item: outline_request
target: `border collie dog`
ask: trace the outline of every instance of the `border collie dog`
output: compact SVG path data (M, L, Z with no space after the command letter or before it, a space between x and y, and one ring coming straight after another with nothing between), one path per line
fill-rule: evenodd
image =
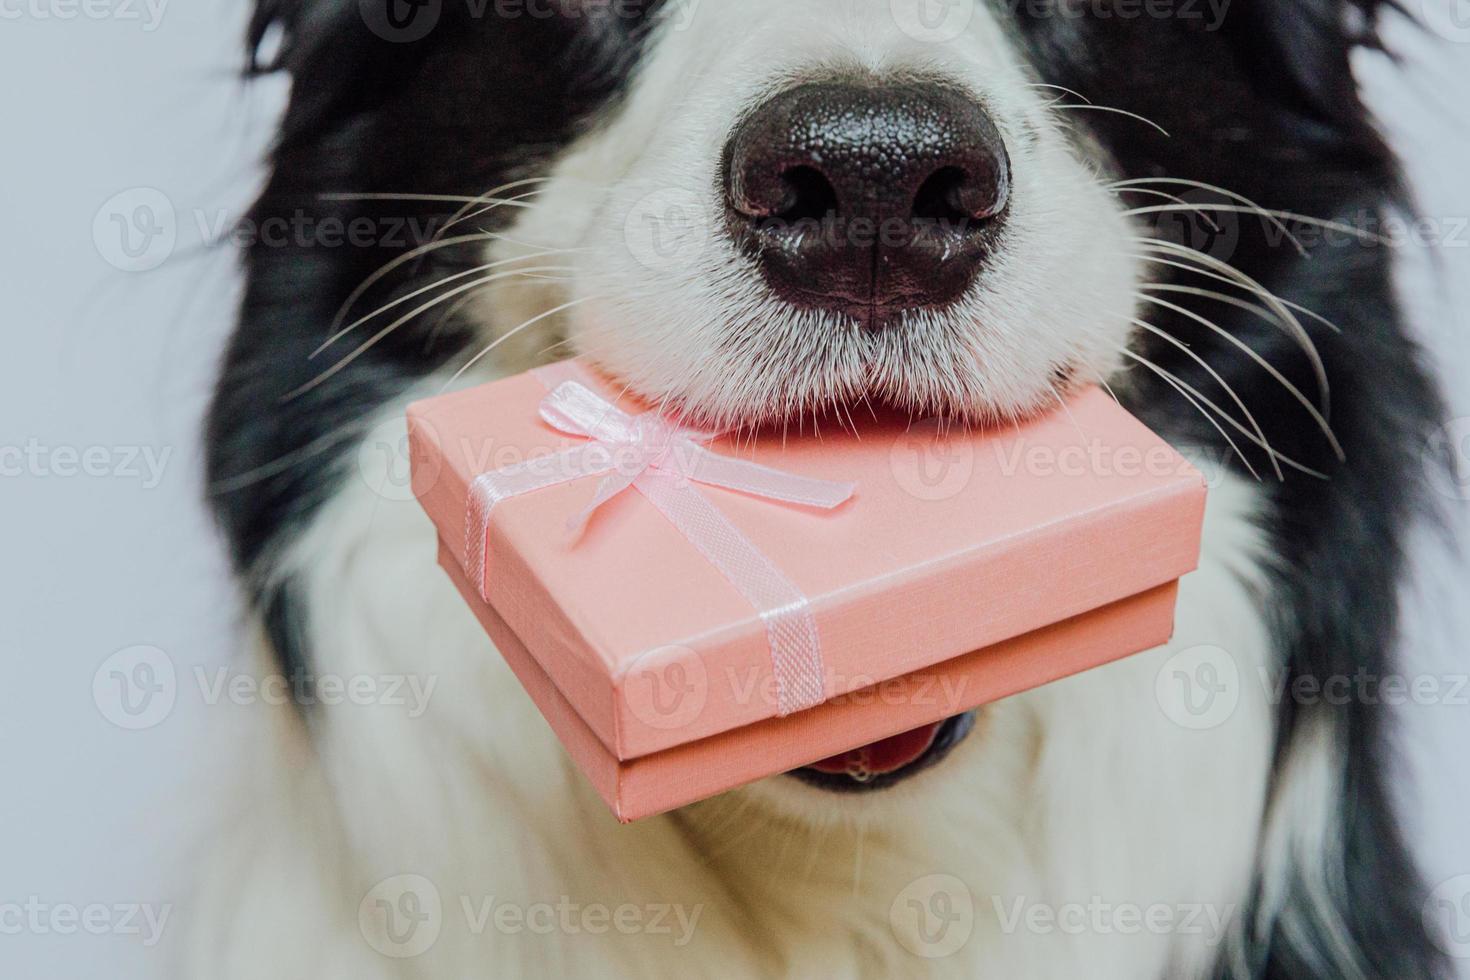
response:
M288 71L293 87L253 223L285 222L303 234L261 237L246 253L247 290L208 424L211 501L228 536L262 662L298 695L275 715L227 838L203 869L191 977L832 976L958 975L1000 978L1425 978L1444 975L1418 875L1392 811L1386 710L1373 697L1302 696L1391 672L1406 535L1423 506L1421 450L1441 408L1400 322L1382 226L1409 202L1349 71L1353 49L1374 43L1379 0L620 0L259 0L250 39L254 72ZM956 424L996 424L1056 408L1074 388L1097 383L1204 467L1211 484L1201 568L1184 581L1172 644L949 721L882 778L786 774L666 816L620 827L583 782L436 562L435 532L396 474L409 401L576 354L650 401L722 427L839 425L878 405ZM327 698L322 685L407 677L432 696L408 711L399 699Z

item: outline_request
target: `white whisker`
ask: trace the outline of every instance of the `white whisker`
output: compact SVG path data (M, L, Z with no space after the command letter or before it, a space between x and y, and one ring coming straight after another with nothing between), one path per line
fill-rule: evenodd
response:
M500 267L518 262L560 254L563 250L549 250L481 265L443 278L397 298L381 306L377 309L338 331L325 340L309 357L314 359L342 338L378 316L419 296L455 281Z
M1291 237L1290 231L1280 219L1251 199L1237 193L1215 185L1183 178L1159 177L1155 178L1137 178L1113 182L1107 186L1114 190L1132 187L1156 185L1183 186L1211 192L1227 198L1245 206L1269 221L1284 235ZM1307 255L1306 250L1293 238L1293 242L1303 256Z
M328 192L318 195L319 199L331 201L389 201L412 202L442 202L446 203L467 202L471 205L484 202L488 199L442 194L344 193ZM503 199L496 202L500 204L513 204L511 200ZM519 205L526 207L530 205Z
M1073 89L1062 86L1049 83L1026 83L1020 87L1029 88L1036 88L1049 89L1061 92L1076 98L1089 105L1094 104L1091 100L1081 93Z
M1260 354L1228 331L1204 317L1181 306L1159 298L1140 295L1140 299L1178 313L1212 330L1240 349L1265 370L1292 395L1305 408L1322 431L1339 460L1346 460L1345 452L1327 420L1303 393Z
M1204 264L1226 276L1234 278L1240 286L1247 289L1259 298L1281 318L1283 327L1296 337L1312 363L1321 394L1323 414L1330 416L1330 387L1325 366L1311 337L1288 306L1257 280L1230 264L1200 251L1159 239L1142 238L1137 240L1144 245L1146 250L1158 250Z
M472 367L501 344L537 323L566 310L586 302L603 298L599 296L586 296L560 305L529 319L495 340L479 352L464 365L446 382L441 391L449 388Z
M394 258L366 277L348 296L344 301L329 327L329 331L336 331L343 323L355 302L365 294L377 282L401 266L423 255L442 248L448 248L458 245L490 240L484 234L478 233L439 241L433 241L417 247Z
M1168 192L1149 188L1138 187L1136 188L1117 188L1114 193L1138 194L1161 198L1183 206L1194 212L1215 231L1221 231L1220 227L1202 207L1191 204L1183 198Z
M1161 338L1182 351L1205 370L1208 375L1222 388L1242 412L1248 422L1255 430L1258 442L1271 456L1273 469L1279 481L1284 481L1284 476L1276 459L1279 455L1270 444L1265 432L1238 394L1213 367L1185 344L1165 331L1136 317L1129 317L1129 322Z
M514 206L528 209L535 207L535 204L519 203L544 192L544 188L538 187L507 199L485 198L489 203L475 211L470 211L476 202L468 203L455 212L434 237L441 237L458 224L476 219L512 202L517 202Z
M1275 450L1267 444L1261 443L1253 433L1217 404L1195 388L1147 359L1126 348L1118 348L1124 355L1148 366L1157 373L1181 388L1191 396L1210 409L1223 421L1248 440L1292 469L1320 479L1328 479L1327 475ZM1252 467L1252 474L1259 481L1259 476ZM1249 469L1249 464L1242 455L1242 459Z
M1190 387L1162 367L1124 347L1119 347L1118 351L1124 356L1142 365L1156 374L1186 400L1221 436L1240 460L1252 477L1259 481L1259 475L1236 443L1224 429L1190 394Z
M520 271L513 270L494 274L454 288L417 307L379 331L353 351L316 376L313 380L288 393L283 399L288 401L317 387L344 369L397 329L432 308L454 297L502 279L519 275ZM552 269L565 267L546 267Z
M1153 128L1166 137L1170 137L1168 131L1154 121L1136 113L1113 107L1089 103L1082 105L1073 105L1061 103L1053 103L1050 107L1056 110L1083 111L1099 111L1117 114L1143 123Z
M1340 231L1373 245L1388 245L1388 239L1353 226L1327 219L1261 207L1242 207L1236 204L1189 204L1187 200L1185 205L1190 210L1210 210L1214 212L1228 212L1237 215L1256 215L1276 217L1284 222L1296 222L1300 225L1309 225L1329 231ZM1161 206L1139 207L1122 213L1126 215L1152 215L1163 212L1176 212L1182 208ZM1287 231L1286 235L1299 250L1304 250L1301 240Z
M1167 283L1144 283L1144 288L1184 292L1193 292L1246 308L1261 311L1267 320L1289 331L1289 327L1270 311L1222 293ZM1194 273L1219 282L1241 288L1240 282L1195 266L1172 260L1149 256L1129 256L1140 260L1158 264ZM1278 297L1278 301L1295 312L1314 320L1338 334L1343 333L1339 326L1309 308L1297 303Z
M349 294L331 323L329 330L336 331L342 326L352 307L372 286L403 265L426 254L445 248L480 242L501 241L520 247L533 247L499 234L484 232L477 232L452 238L432 241L394 258L371 274ZM585 249L560 249L561 254L571 254Z
M1128 209L1123 212L1124 216L1136 217L1153 214L1187 211L1198 213L1209 211L1252 214L1267 214L1268 212L1259 211L1234 205L1221 205L1211 204L1191 205L1187 203L1183 206L1175 205L1151 205ZM1303 242L1288 230L1283 233L1301 254L1307 255ZM1215 230L1219 230L1218 223L1212 222L1215 226Z

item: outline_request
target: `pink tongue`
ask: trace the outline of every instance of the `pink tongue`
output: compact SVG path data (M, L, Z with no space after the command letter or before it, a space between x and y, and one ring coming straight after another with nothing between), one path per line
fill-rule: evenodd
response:
M941 726L940 722L899 734L815 763L808 768L827 774L847 774L860 781L899 770L923 756L933 743Z

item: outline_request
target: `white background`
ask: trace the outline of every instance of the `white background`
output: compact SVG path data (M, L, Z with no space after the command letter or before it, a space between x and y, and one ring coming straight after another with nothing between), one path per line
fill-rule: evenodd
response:
M0 364L0 446L131 447L168 455L161 484L149 487L148 475L0 477L0 595L4 668L0 690L0 902L173 904L176 914L157 947L144 948L138 936L0 934L0 975L18 978L157 977L179 945L186 896L179 882L181 842L212 839L208 803L187 790L201 772L230 777L230 733L249 707L206 707L192 678L195 666L212 670L236 654L237 618L219 545L202 506L198 425L238 289L231 247L199 248L214 228L239 215L259 175L257 164L284 92L277 80L244 89L235 77L245 4L206 0L167 6L151 31L147 7L129 5L138 17L58 19L58 0L0 0L0 58L5 86L0 121L0 319L8 338ZM1424 212L1448 228L1470 214L1470 126L1470 36L1435 11L1440 33L1397 30L1393 35L1412 68L1406 73L1369 58L1361 71L1411 170ZM1470 872L1470 777L1462 756L1470 742L1470 709L1439 706L1404 710L1400 741L1412 761L1404 781L1417 843L1435 882ZM1460 418L1470 417L1470 354L1465 341L1470 299L1470 233L1461 232L1457 247L1439 249L1437 274L1406 250L1405 291ZM1465 575L1438 547L1424 547L1415 597L1413 671L1440 675L1469 669L1470 593ZM181 677L176 706L162 723L144 731L123 731L93 701L93 676L110 656L139 644L165 651ZM139 187L160 190L175 207L179 240L171 259L150 273L121 273L105 232L94 236L94 219L114 195ZM1460 522L1462 502L1448 494L1441 499Z

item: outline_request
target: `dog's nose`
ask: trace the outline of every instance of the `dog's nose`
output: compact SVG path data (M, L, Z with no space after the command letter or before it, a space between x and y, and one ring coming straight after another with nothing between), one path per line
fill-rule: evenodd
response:
M974 99L942 85L918 83L871 85L817 81L792 88L764 103L738 126L726 148L724 176L729 227L741 247L756 259L772 288L787 301L808 308L839 310L870 326L883 326L900 310L941 306L959 298L973 281L999 236L1010 195L1010 165L1003 139L992 119Z

